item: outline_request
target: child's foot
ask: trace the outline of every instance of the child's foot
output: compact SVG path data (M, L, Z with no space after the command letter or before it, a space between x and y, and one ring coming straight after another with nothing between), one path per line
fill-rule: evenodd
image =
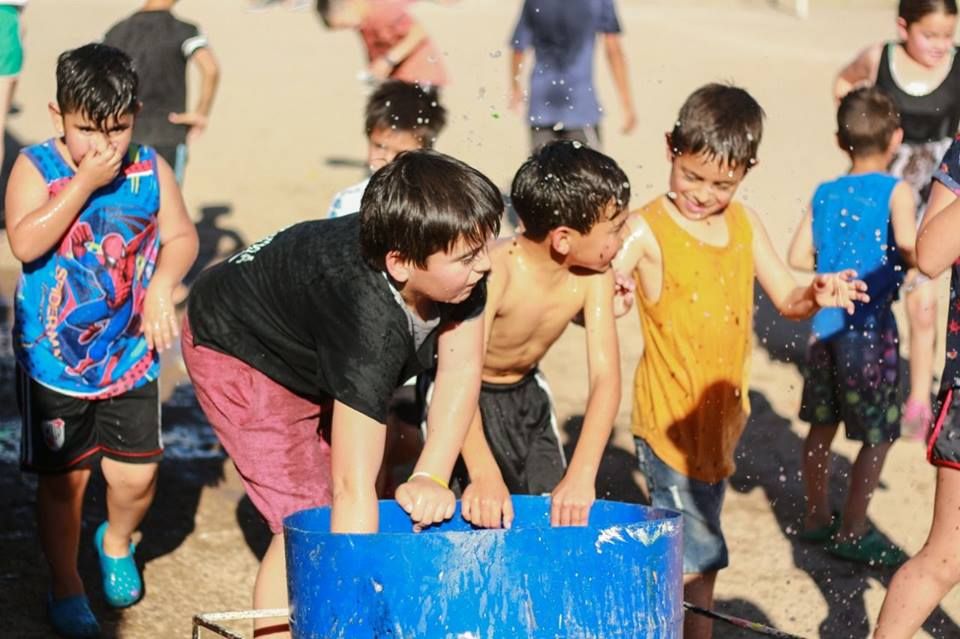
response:
M826 545L826 550L837 557L874 566L898 566L907 560L907 555L896 545L882 537L875 529L871 528L868 532L858 539L836 539Z
M49 621L58 635L67 639L87 639L100 637L100 627L90 608L86 595L75 595L54 600L52 593L48 593L47 600L47 616Z
M908 399L904 406L901 422L901 427L904 439L919 441L925 441L930 427L933 420L933 416L931 408L929 404L913 399Z
M829 522L822 525L803 529L798 536L800 540L813 543L821 543L829 541L836 533L839 529L841 524L840 516L839 512L834 511Z
M123 608L133 605L142 597L143 589L142 580L134 559L135 546L131 542L128 554L123 557L113 557L106 554L103 545L103 538L109 523L105 521L97 529L94 539L94 544L98 554L102 577L102 583L104 594L108 604L116 608Z

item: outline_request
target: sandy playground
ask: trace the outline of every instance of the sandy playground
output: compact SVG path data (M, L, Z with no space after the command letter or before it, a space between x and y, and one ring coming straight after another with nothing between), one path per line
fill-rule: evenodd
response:
M604 123L605 149L628 171L637 206L665 190L667 174L663 137L685 95L704 82L729 79L751 90L768 115L759 165L746 180L739 195L762 214L775 244L783 251L815 184L844 170L844 158L832 145L831 79L838 68L866 43L894 36L894 0L813 0L807 21L790 15L791 2L771 0L618 0L639 125L630 137L619 135L619 111L605 63L598 66L599 90L610 111ZM201 234L199 268L287 224L324 214L333 192L360 179L363 171L361 44L353 32L327 33L310 10L247 12L245 0L183 0L178 13L204 27L223 70L222 83L208 132L191 150L184 195ZM731 567L718 578L717 608L808 637L867 638L892 573L841 562L795 538L801 511L800 452L806 426L798 421L801 380L795 362L802 357L805 327L780 321L759 297L751 395L753 410L725 506L724 524L731 550ZM223 457L175 361L164 370L164 424L169 458L162 464L158 497L144 524L139 556L145 563L146 598L124 612L108 611L101 602L90 536L103 515L102 482L93 482L85 509L81 569L106 637L188 637L195 612L247 609L258 557L268 536L244 494L230 462ZM521 0L463 0L452 8L423 2L413 8L444 53L453 81L444 98L452 118L437 147L478 167L505 188L528 149L523 119L506 110L508 39ZM4 328L0 366L0 596L3 637L48 637L41 612L47 574L36 543L32 506L34 482L17 471L18 428L8 331ZM52 135L46 105L54 93L54 64L59 51L99 38L108 26L139 6L134 0L32 0L25 15L27 58L5 140L9 165L15 148ZM930 521L934 474L919 444L903 441L892 450L871 512L876 527L911 553L921 548ZM638 319L632 315L620 321L624 393L616 431L601 471L600 497L633 501L643 499L629 432L632 376L638 354ZM544 362L568 437L575 436L587 391L584 345L580 329L570 328ZM925 628L931 637L960 637L960 590L947 597ZM843 479L857 447L839 441L835 446L835 504L841 504ZM0 250L0 288L9 300L19 268L4 241ZM716 637L750 636L718 623Z

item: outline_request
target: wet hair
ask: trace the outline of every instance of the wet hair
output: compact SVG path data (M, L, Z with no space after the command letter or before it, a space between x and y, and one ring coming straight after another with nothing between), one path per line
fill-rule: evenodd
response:
M551 230L565 226L585 235L603 218L611 202L618 212L628 206L631 192L627 176L614 160L604 154L576 141L563 140L551 142L541 147L530 156L518 170L512 182L511 193L512 204L523 225L524 233L533 240L543 240Z
M669 140L674 154L706 154L709 159L721 161L733 169L743 166L747 171L756 161L756 157L762 134L764 111L752 96L742 88L726 84L712 83L699 88L688 97L681 108Z
M900 0L898 10L898 17L904 20L907 26L922 20L927 15L938 13L942 13L948 15L957 15L958 11L956 0Z
M98 129L105 129L110 117L118 118L129 113L135 113L138 108L138 78L130 58L119 49L98 43L92 43L64 52L59 56L56 69L56 99L62 114L79 113L91 120Z
M882 89L875 87L866 87L853 90L843 97L837 110L838 140L841 147L854 157L886 152L895 131L900 127L900 117L894 102Z
M500 191L492 181L475 169L452 157L430 150L415 150L402 153L372 176L361 200L360 215L360 239L362 252L368 263L376 269L384 270L386 254L394 250L420 268L426 268L428 257L437 252L448 251L461 239L473 246L480 246L499 233L503 202Z
M368 99L365 111L365 131L367 136L380 129L390 129L409 132L417 138L422 148L432 148L436 139L446 124L447 111L439 102L438 94L435 88L428 88L398 80L389 80L382 83Z

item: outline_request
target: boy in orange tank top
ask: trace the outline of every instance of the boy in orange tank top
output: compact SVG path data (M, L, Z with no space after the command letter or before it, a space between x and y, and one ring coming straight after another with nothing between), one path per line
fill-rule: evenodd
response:
M613 265L617 272L634 276L645 349L636 371L632 422L640 469L644 473L653 506L676 509L683 513L685 600L711 609L717 572L728 565L728 553L719 522L726 480L735 470L733 454L750 411L747 393L753 305L753 281L755 276L778 311L788 319L807 319L822 307L841 307L852 313L855 301L867 301L866 286L851 270L820 275L808 286L800 286L774 249L757 214L732 198L753 164L762 133L763 109L745 90L731 86L710 83L694 92L684 103L672 132L667 133L667 156L671 164L669 191L630 215L625 242ZM712 622L704 617L687 616L683 637L698 639L711 636Z

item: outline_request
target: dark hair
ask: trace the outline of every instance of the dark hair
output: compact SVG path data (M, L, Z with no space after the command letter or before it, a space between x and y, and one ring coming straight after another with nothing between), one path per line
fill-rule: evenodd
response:
M365 111L365 131L367 136L379 129L390 129L409 132L419 139L422 148L432 148L437 137L446 124L447 110L441 105L435 88L428 88L398 80L389 80L382 83L368 99Z
M56 69L56 98L62 114L81 113L88 118L100 129L105 128L109 118L122 116L136 111L138 107L138 78L130 58L119 49L98 43L92 43L64 52L59 56Z
M329 23L330 14L341 2L341 0L316 0L316 10L326 27L330 27L330 21Z
M898 16L905 21L907 26L922 20L925 16L936 13L943 13L947 15L957 15L958 11L956 0L900 0L898 10Z
M480 246L499 233L503 202L499 189L491 180L472 167L452 157L430 150L415 150L402 153L373 175L362 197L360 211L361 230L360 235L361 248L366 261L377 269L384 269L386 253L395 251L421 268L425 268L428 256L441 251L449 251L461 238L472 245Z
M551 142L539 148L518 170L512 182L511 193L512 205L523 223L524 233L533 240L541 240L552 230L561 226L566 226L584 234L589 232L602 218L608 206L613 203L618 211L629 206L630 186L626 175L613 159L579 142L565 140Z
M900 119L895 103L883 90L877 87L865 87L851 91L842 98L837 111L838 141L841 147L853 157L885 152L895 131L900 127Z
M724 84L712 83L697 89L685 100L670 136L670 144L674 154L688 153L695 155L705 152L709 158L722 161L731 168L744 167L748 170L756 161L757 152L762 135L763 109L749 93L738 87Z

